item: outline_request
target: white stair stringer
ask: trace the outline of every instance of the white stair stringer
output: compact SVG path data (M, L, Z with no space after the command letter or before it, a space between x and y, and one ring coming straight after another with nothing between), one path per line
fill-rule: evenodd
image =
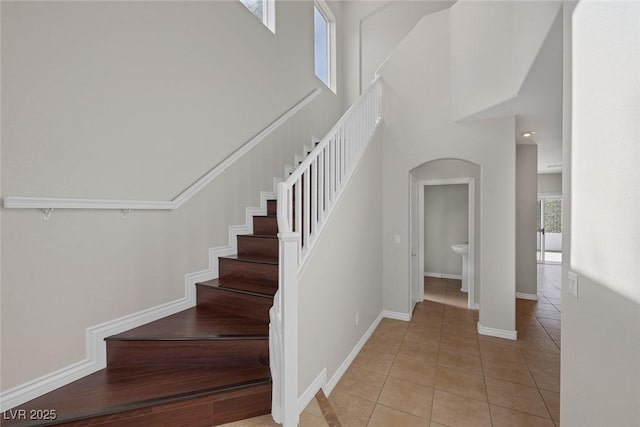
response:
M295 169L293 166L289 165L285 165L284 170L284 174L285 178L290 176L294 171Z

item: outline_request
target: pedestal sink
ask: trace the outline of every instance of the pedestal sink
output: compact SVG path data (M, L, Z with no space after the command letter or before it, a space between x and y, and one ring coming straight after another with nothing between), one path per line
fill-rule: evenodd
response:
M459 244L454 244L451 246L452 250L458 254L462 256L462 281L461 292L468 292L468 255L469 249L467 243L461 243Z

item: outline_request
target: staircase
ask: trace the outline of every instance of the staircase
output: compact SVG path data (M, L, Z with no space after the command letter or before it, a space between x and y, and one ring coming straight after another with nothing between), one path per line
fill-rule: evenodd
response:
M253 216L253 234L237 236L238 255L219 258L219 278L197 284L197 303L194 307L106 339L107 349L107 368L97 372L3 413L0 425L10 427L45 426L172 426L207 427L270 413L272 384L269 366L269 310L278 287L278 231L275 200L268 200L266 216Z

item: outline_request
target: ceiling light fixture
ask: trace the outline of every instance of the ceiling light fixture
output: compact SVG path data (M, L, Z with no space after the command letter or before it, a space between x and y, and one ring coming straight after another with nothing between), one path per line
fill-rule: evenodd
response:
M530 137L534 135L535 135L536 132L534 131L526 131L521 134L521 135L526 138Z

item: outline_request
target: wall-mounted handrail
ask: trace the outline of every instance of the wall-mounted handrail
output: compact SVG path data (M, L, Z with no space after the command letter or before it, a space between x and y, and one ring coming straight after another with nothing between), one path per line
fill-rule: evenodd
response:
M277 214L279 245L279 288L274 297L274 305L270 310L270 360L273 385L272 402L272 414L275 420L287 427L298 426L299 410L297 406L298 362L297 345L298 311L298 274L312 247L321 232L380 122L382 82L378 76L370 86L343 115L328 133L289 177L286 181L278 184L277 193Z
M270 134L309 103L322 92L321 88L316 88L281 115L261 131L237 149L177 196L172 201L151 201L129 200L66 198L36 197L8 196L3 198L3 208L36 209L43 209L47 211L54 209L92 209L96 210L113 209L125 211L134 210L173 210L178 209L245 154L262 141Z

